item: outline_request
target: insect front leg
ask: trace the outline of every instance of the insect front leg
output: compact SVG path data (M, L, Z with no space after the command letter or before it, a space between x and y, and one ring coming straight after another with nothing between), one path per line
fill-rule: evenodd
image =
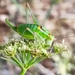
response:
M54 45L54 41L53 41L49 50L50 50L50 54L52 52Z
M35 37L32 39L43 41L44 40L40 34L36 32L33 32L31 29L27 28L26 29Z
M29 31L34 37L33 38L35 46L33 47L37 50L40 45L41 47L42 38L37 32L33 32L31 29L27 28L26 27L27 31Z

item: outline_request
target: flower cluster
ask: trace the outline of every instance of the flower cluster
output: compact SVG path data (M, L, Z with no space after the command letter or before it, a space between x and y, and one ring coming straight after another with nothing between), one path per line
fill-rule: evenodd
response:
M24 72L28 69L33 65L45 59L46 58L48 58L53 55L58 53L62 53L61 52L66 50L67 49L65 45L62 43L63 44L56 43L52 44L51 42L47 44L47 41L43 40L40 41L40 39L36 40L38 39L35 40L23 39L24 38L17 40L12 40L3 46L2 47L0 46L2 50L0 50L0 52L3 56L1 58L6 60L16 65L22 69L23 72L24 70Z

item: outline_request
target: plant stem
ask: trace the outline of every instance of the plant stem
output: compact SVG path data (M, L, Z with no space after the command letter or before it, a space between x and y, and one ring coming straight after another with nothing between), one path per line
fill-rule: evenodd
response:
M19 74L21 75L25 75L25 74L27 70L28 69L22 69L21 73Z

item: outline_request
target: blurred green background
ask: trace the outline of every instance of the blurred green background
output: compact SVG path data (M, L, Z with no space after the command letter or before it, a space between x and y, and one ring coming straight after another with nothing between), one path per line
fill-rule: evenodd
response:
M29 3L32 10L34 14L37 18L41 26L42 25L44 26L55 36L56 40L55 42L60 42L61 44L64 38L64 43L67 47L68 49L69 50L58 55L56 55L50 58L51 59L46 59L43 61L30 68L27 72L26 75L75 75L75 0L0 0L0 44L4 44L8 42L10 38L11 39L16 38L18 39L20 36L11 29L5 24L5 18L11 19L9 20L16 25L18 25L20 23L26 23L26 14L25 3L27 2ZM19 75L20 71L20 69L14 65L1 59L0 60L0 75ZM29 13L28 14L28 23L33 23L32 20L32 19Z

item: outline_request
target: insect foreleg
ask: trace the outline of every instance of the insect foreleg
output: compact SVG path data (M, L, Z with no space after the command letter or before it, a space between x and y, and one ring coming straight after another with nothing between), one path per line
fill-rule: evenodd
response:
M36 44L35 48L37 49L39 48L37 47L42 48L41 46L45 44L45 40L41 35L36 32L34 32L34 44Z
M38 28L39 31L41 31L37 33L39 34L44 38L49 38L49 39L51 38L47 35L49 34L45 34L47 33L42 30Z
M35 37L42 41L44 40L41 35L36 32L34 34Z
M35 48L37 51L38 45L39 43L41 47L41 43L43 43L43 38L41 37L42 36L37 33L38 32L33 32L31 29L27 28L26 29L33 35L34 43L35 44L36 44Z
M54 45L54 41L53 41L50 48L50 54L52 52Z

